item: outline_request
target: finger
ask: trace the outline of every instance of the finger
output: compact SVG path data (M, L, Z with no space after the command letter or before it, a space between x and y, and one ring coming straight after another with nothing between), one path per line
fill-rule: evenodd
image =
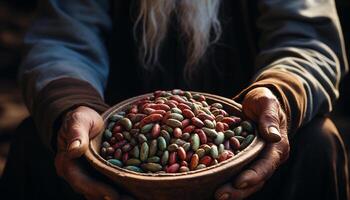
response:
M80 108L80 107L73 112L67 114L64 121L61 131L66 140L67 145L66 146L69 158L74 158L79 157L84 154L88 147L89 139L93 137L99 133L103 126L103 122L101 117L96 112L91 109L87 108Z
M275 143L273 144L269 144L264 151L261 157L252 164L237 177L234 182L234 187L240 189L246 188L255 185L262 183L260 182L265 182L274 172L280 164L281 162L281 157L282 153L278 147L279 143Z
M108 185L102 182L96 180L88 176L81 168L76 160L67 159L63 154L56 156L57 162L64 162L56 164L64 167L60 167L62 171L58 172L60 176L64 178L76 192L83 194L87 199L108 199L115 200L119 199L119 194L115 189ZM62 156L64 158L58 158Z
M262 88L256 88L252 90L246 95L242 104L243 111L245 116L259 124L259 131L261 136L267 141L272 142L276 142L280 141L281 137L280 130L280 114L285 114L282 112L280 112L281 108L277 98L268 88L260 87Z
M281 140L280 127L280 106L277 100L278 99L274 100L269 100L264 106L261 113L260 112L259 123L259 132L262 137L267 141L272 142L277 142Z
M265 182L262 182L258 184L248 188L242 189L233 188L231 184L226 184L221 187L216 191L215 195L215 199L218 200L239 200L244 199L255 193L261 189L263 187L264 183Z

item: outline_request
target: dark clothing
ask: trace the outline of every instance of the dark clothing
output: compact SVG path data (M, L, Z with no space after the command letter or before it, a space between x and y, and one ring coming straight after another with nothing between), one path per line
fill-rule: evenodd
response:
M344 76L348 69L342 34L335 6L334 0L261 0L257 1L237 0L222 0L220 10L220 21L222 25L223 34L219 41L208 49L191 82L187 83L183 77L186 49L186 40L179 35L176 20L172 20L169 33L161 49L160 62L162 67L152 71L145 71L138 60L138 48L133 37L133 28L137 11L137 1L109 0L90 0L82 1L60 0L45 0L40 3L40 14L25 39L29 52L21 68L20 79L27 105L33 116L44 144L50 148L53 136L53 124L63 112L77 105L87 105L98 110L104 106L103 97L112 105L121 100L158 89L172 89L176 88L213 93L227 97L232 97L246 88L241 97L253 87L262 86L270 88L278 97L290 121L290 129L294 131L317 115L329 112L338 96L338 87L340 79Z
M261 191L253 195L249 200L259 200L263 199L276 200L295 200L306 199L329 200L347 200L347 193L345 185L347 184L346 157L344 145L335 126L332 121L326 118L317 117L298 132L291 142L291 151L289 160L280 166ZM64 180L58 177L55 172L54 161L54 155L47 151L44 145L39 142L39 136L35 129L32 119L27 119L21 124L16 133L16 137L12 144L9 159L1 183L1 194L6 194L7 199L56 199L60 200L65 199L82 199L82 197L74 193ZM92 174L98 176L98 172Z
M180 36L176 22L172 23L167 37L161 49L160 62L162 67L152 71L144 70L138 60L138 48L133 37L133 26L135 21L136 1L108 0L46 0L41 2L40 14L28 34L25 41L30 50L21 68L20 79L25 99L37 127L36 132L31 121L27 121L19 128L17 137L12 146L11 153L4 177L6 190L16 196L26 194L34 198L41 194L45 197L63 199L72 193L65 190L62 181L55 175L52 155L48 152L56 140L54 124L64 112L78 105L86 105L102 113L107 107L103 99L112 104L129 97L160 89L171 89L176 88L207 92L227 97L231 97L240 92L236 99L239 102L246 92L255 87L261 86L270 88L279 99L289 121L290 134L295 133L291 140L291 157L287 163L280 167L264 189L256 195L262 199L299 199L305 196L314 199L345 199L346 178L344 149L335 127L330 121L316 117L330 111L338 95L339 82L348 69L341 30L333 0L261 0L257 1L237 0L222 0L220 15L223 33L219 41L208 49L191 82L186 82L183 75L186 51L186 41ZM43 143L37 142L40 137Z

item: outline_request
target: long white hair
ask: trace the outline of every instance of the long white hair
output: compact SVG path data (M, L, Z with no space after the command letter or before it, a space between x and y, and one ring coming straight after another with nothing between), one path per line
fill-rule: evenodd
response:
M139 13L134 26L134 35L140 47L140 59L145 68L152 68L158 64L159 58L159 52L162 45L162 42L166 37L170 20L172 16L176 16L179 23L180 31L181 36L185 39L187 47L187 54L185 70L185 74L190 74L203 56L210 44L217 41L221 34L221 27L218 16L220 0L139 0ZM140 31L142 32L140 34L136 33Z

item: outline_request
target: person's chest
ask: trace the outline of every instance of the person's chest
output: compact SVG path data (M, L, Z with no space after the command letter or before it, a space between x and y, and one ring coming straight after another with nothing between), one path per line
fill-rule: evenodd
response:
M106 92L107 101L112 102L120 101L125 98L160 89L168 90L178 88L188 90L208 92L224 96L231 97L236 94L248 84L254 72L254 61L248 42L249 38L247 37L246 28L243 17L244 14L239 1L223 0L220 8L219 17L222 28L222 34L218 42L210 46L198 65L197 70L193 75L191 81L186 81L183 75L183 72L186 61L186 44L181 38L179 32L179 28L173 24L169 26L168 34L165 40L162 44L159 56L160 68L151 71L145 70L139 61L139 49L134 39L133 28L137 9L128 1L116 1L111 13L113 22L113 31L108 43L111 63L110 72L110 76Z

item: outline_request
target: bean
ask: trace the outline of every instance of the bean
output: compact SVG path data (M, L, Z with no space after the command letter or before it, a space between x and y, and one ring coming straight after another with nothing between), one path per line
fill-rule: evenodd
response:
M154 126L152 128L151 134L152 138L156 138L159 137L161 129L160 130L160 126L157 122L157 124L154 124Z
M235 137L231 137L230 140L229 139L231 145L234 150L236 150L240 149L240 141Z
M192 150L196 151L199 147L200 143L200 140L198 134L193 134L191 137L190 141L192 148Z
M104 136L106 139L110 139L112 136L112 132L108 129L107 128L104 132Z
M205 166L207 165L202 164L198 164L196 168L196 170L202 169L207 167Z
M213 158L217 158L218 156L218 149L216 145L212 145L210 150L210 154Z
M181 121L174 119L167 119L166 122L166 124L173 128L180 127L178 128L182 128L182 124Z
M117 159L121 159L122 157L122 150L121 149L117 149L114 153L114 158Z
M182 113L186 118L190 119L196 116L194 114L190 109L184 109L183 108Z
M176 127L173 131L173 136L176 138L181 138L182 134L182 130L181 129L177 127L177 129Z
M186 166L182 166L179 168L179 172L182 172L180 173L184 172L188 172L189 170L190 169Z
M184 119L184 118L181 114L177 113L173 113L169 114L169 119L175 119L179 121L185 120Z
M107 161L113 165L120 167L124 166L123 165L121 161L117 159L110 159Z
M158 142L158 146L159 150L163 151L166 150L167 146L166 139L165 141L164 137L160 136L160 138L159 136L157 140Z
M138 166L142 163L141 162L140 160L135 158L132 158L126 161L126 165L131 166Z
M173 107L172 109L171 107L171 112L174 113L180 114L183 119L183 116L181 115L182 113L182 112L179 108L175 107Z
M150 143L149 153L149 157L151 157L155 155L156 155L156 154L158 150L158 144L157 139L153 139Z
M234 131L234 132L236 136L237 136L241 135L243 128L242 130L242 126L238 126L232 130Z
M149 133L152 129L154 125L155 124L152 123L144 125L141 129L141 133L146 134L144 133Z
M221 154L225 149L224 144L219 144L218 147L218 153Z
M205 166L210 166L210 164L212 161L213 160L212 157L205 155L207 156L203 156L200 160L199 163L202 164L207 165Z
M133 147L131 144L127 144L123 146L122 149L123 152L129 152Z
M199 118L195 117L191 118L191 120L192 124L199 128L201 128L205 125L204 124Z
M131 155L135 158L139 158L140 154L140 151L138 146L136 146L128 153Z
M166 172L169 173L174 173L178 172L178 171L180 167L181 166L177 163L175 163L166 168Z
M186 152L190 150L191 146L191 144L187 142L182 146L183 148Z
M190 125L191 121L190 119L185 119L181 121L182 125L182 127L186 127Z
M207 119L205 121L204 119L204 124L207 128L211 128L211 129L215 128L215 127L213 122Z
M241 150L245 148L252 142L255 137L255 136L251 134L252 135L249 135L245 138L241 144L239 149Z
M191 137L190 133L186 132L184 132L181 137L181 139L188 141L186 140L190 139L190 135Z
M168 147L168 151L171 152L177 151L179 147L178 146L177 144L170 144Z
M192 133L195 129L196 127L194 125L190 125L188 126L183 129L183 133Z
M224 142L225 136L223 132L217 132L217 137L214 139L214 143L217 145L222 144Z
M197 166L199 162L199 156L197 154L193 154L193 155L190 162L189 168L192 170L194 170Z
M210 129L205 127L201 129L208 135L206 136L209 136L211 138L215 139L217 137L217 133L214 129Z
M186 160L186 152L183 147L178 147L177 151L178 157L182 160Z
M235 138L239 140L240 143L242 143L245 138L242 136L234 136Z
M146 171L155 172L161 171L163 167L159 164L157 163L145 163L141 165L141 168Z
M146 161L148 157L149 153L149 147L147 143L148 142L143 142L145 143L142 143L141 147L140 156L140 160L142 161Z
M125 168L125 169L136 172L141 173L144 171L140 168L136 166L127 166L123 168Z
M171 165L175 163L176 163L177 159L177 152L171 152L169 155L169 162L168 160L169 164L170 165Z
M132 121L131 123L130 119L126 118L122 118L122 119L118 121L119 124L123 126L125 130L129 131L132 127Z
M197 149L195 153L200 157L198 158L203 158L201 157L205 156L206 153L204 149L200 148L198 149Z
M242 120L241 125L243 129L244 130L250 133L252 133L254 131L254 127L253 127L252 123L251 123L248 121L243 121Z
M220 122L217 122L215 129L217 132L223 132L224 130L224 123Z
M199 119L204 121L205 120L213 121L214 119L215 118L210 115L206 113L199 113L197 116Z
M195 131L198 135L200 139L200 143L202 144L206 144L207 142L207 137L203 130L201 129L196 129Z
M231 130L226 130L224 133L226 139L228 139L234 136L235 134L235 132Z
M119 119L125 118L123 116L118 114L115 114L109 117L109 121L115 122L121 120Z
M164 167L168 162L169 158L169 152L168 151L164 151L164 152L161 158L161 163Z
M138 140L140 144L145 143L143 142L147 142L147 139L145 135L143 134L139 134L137 137Z
M147 160L148 163L159 163L160 162L160 158L157 156L152 156L154 157L149 157Z

